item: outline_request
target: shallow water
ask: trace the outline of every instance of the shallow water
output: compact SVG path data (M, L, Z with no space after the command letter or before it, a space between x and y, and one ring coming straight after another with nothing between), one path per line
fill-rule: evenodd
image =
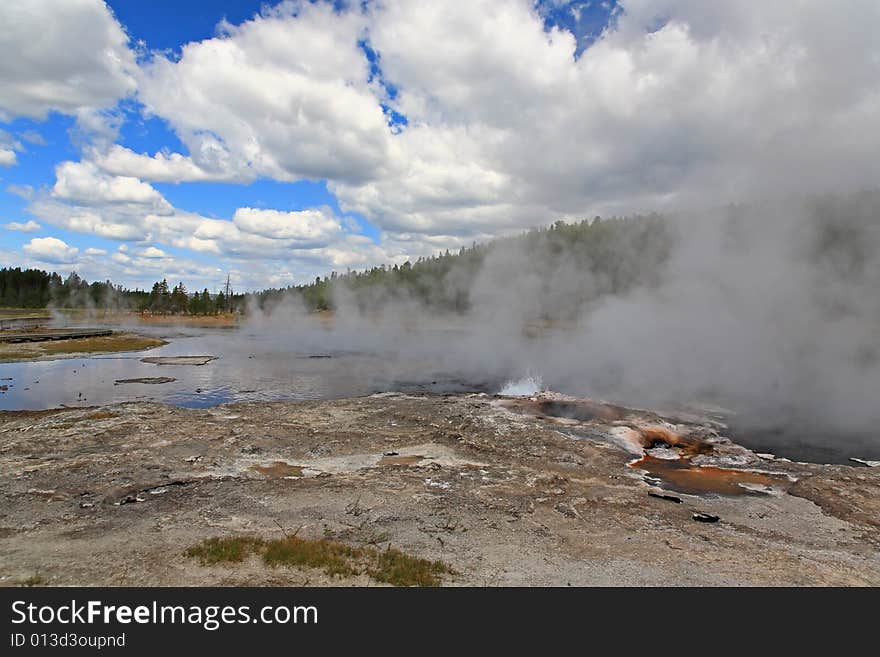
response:
M477 375L481 361L477 359L467 368L467 359L444 359L443 352L454 351L461 334L455 331L424 331L414 339L442 346L434 350L406 348L402 343L396 352L393 343L359 351L344 348L347 340L328 341L311 339L306 334L299 340L276 333L244 329L172 329L165 327L137 327L139 333L161 336L170 343L152 350L34 362L0 363L0 410L36 410L66 406L88 406L129 401L157 401L185 407L202 408L233 402L344 398L390 391L421 393L497 392L523 382L521 373L499 371L491 374ZM731 426L731 438L751 449L793 459L817 462L848 463L850 457L880 460L880 440L875 432L854 434L821 429L794 430L791 422L780 428ZM203 365L160 365L141 362L142 357L217 355L217 359ZM571 380L545 380L545 388L578 396L590 393L573 386ZM173 377L175 381L161 384L135 383L115 384L118 379ZM525 394L534 392L538 384L530 381ZM619 403L638 406L639 400L623 400Z
M408 362L393 358L393 354L340 351L306 352L280 346L272 335L231 330L176 331L170 334L166 329L152 332L169 340L169 344L147 351L90 356L43 361L0 364L0 383L9 388L0 394L0 410L34 410L67 406L87 406L138 400L152 400L188 407L207 407L235 401L256 401L340 398L393 390L407 392L463 392L488 390L490 382L465 382L443 369L441 364L422 360ZM219 358L204 365L159 365L140 361L147 356L215 355ZM173 377L176 381L160 384L138 383L115 384L118 379Z

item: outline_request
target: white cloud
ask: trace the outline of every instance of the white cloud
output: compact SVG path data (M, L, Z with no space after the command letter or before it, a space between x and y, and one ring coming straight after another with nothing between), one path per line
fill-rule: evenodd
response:
M284 212L276 210L247 208L238 208L233 217L233 222L241 231L273 239L289 240L298 247L323 246L341 234L342 227L329 208L314 209L292 212Z
M35 232L40 230L41 228L40 224L33 220L29 220L25 223L15 222L4 223L3 226L6 230L25 232Z
M232 28L214 39L187 45L179 61L157 58L141 73L141 96L150 111L168 119L192 153L141 155L117 147L97 161L110 172L161 180L326 178L344 209L360 212L391 234L471 236L503 233L566 216L718 203L768 193L791 193L869 184L880 176L880 134L874 129L880 110L880 47L870 26L880 23L880 6L869 0L853 0L846 12L819 0L801 2L797 13L778 3L630 0L612 27L576 59L576 38L564 29L549 29L528 0L439 1L430 3L388 2L334 13L326 6L292 5ZM366 38L379 56L383 77L399 90L392 100L370 75L357 41ZM387 128L382 102L407 117L409 125L398 132Z
M0 167L9 167L17 164L17 159L16 150L23 150L22 144L9 133L4 130L0 129Z
M0 166L8 167L13 166L17 164L17 159L15 151L10 149L6 149L0 148Z
M48 91L40 102L18 82L0 89L0 109L10 102L71 112L92 136L81 162L61 163L51 193L37 194L29 209L41 222L111 238L211 254L255 271L265 261L265 277L404 259L566 217L717 204L760 196L874 186L880 177L880 44L873 28L880 23L880 6L873 0L848 0L846 10L821 0L803 0L796 11L781 3L627 0L612 26L576 59L576 38L564 29L546 29L531 0L439 0L429 3L387 2L335 11L325 3L286 3L238 26L224 25L216 38L185 45L178 58L156 54L136 71L123 35L103 7L105 30L70 23L92 39L76 45L90 56L66 64L101 72L103 94L64 94L66 106L58 105L58 67L48 64L30 83ZM219 181L248 182L259 178L280 180L325 179L344 212L359 212L384 231L380 245L355 233L329 210L319 208L298 212L240 207L231 218L215 219L173 208L149 182ZM98 111L132 89L136 78L146 115L163 117L185 145L185 152L138 153L113 142L118 114ZM381 77L398 91L390 95L371 72L361 41L378 53ZM117 59L117 66L95 67L94 44ZM391 129L383 104L406 116L408 125ZM32 14L46 5L17 2L7 13ZM55 13L87 12L96 4L77 0ZM0 62L0 82L9 78L9 62ZM99 77L85 76L85 89Z
M114 176L101 170L91 161L65 162L56 167L56 182L50 190L38 193L28 206L28 211L45 222L68 230L126 242L137 242L144 245L129 254L124 243L110 258L113 263L133 269L143 267L146 271L173 260L159 245L250 263L285 262L301 262L310 276L315 272L352 263L366 265L374 258L387 259L387 254L369 240L351 233L352 228L336 217L330 208L323 207L291 212L246 207L237 209L231 219L211 218L173 208L150 184L129 176Z
M102 172L92 163L87 161L79 162L66 161L56 166L56 181L51 193L56 198L84 205L96 205L104 203L131 203L150 207L157 211L170 211L171 206L152 186L133 177L125 176L112 176Z
M877 179L880 167L870 153L880 145L880 134L872 128L880 114L880 48L868 25L880 22L877 3L859 2L847 13L821 2L803 2L796 13L778 4L628 1L617 26L575 60L573 35L556 30L547 31L526 2L474 2L466 3L389 3L374 14L370 27L371 44L380 54L385 77L400 88L395 107L407 116L411 126L395 138L386 175L364 185L332 184L344 208L358 210L386 229L439 233L480 229L496 233L566 215L721 202L772 192L787 193L865 184ZM661 30L648 32L658 16L672 17Z
M28 206L28 211L46 223L76 232L92 234L109 239L126 240L142 240L147 238L143 224L143 215L150 209L128 205L110 205L102 207L87 207L72 205L45 197L39 197Z
M104 151L96 150L91 154L96 164L109 173L120 176L129 176L141 178L156 182L242 181L253 179L255 173L248 171L238 171L222 158L203 157L203 166L198 165L190 158L177 153L169 153L159 152L152 156L137 153L119 145L114 145ZM208 168L215 164L220 167Z
M191 162L172 155L137 159L115 152L107 164L116 169L148 178L153 174L164 180L171 169L193 181L208 176L234 176L245 181L257 175L283 180L332 178L350 181L369 179L385 160L390 134L386 119L369 86L369 65L358 45L365 27L365 19L358 10L336 12L329 4L298 3L266 11L263 17L228 28L223 36L184 46L179 61L157 56L140 70L139 95L147 110L168 120L189 150Z
M163 258L168 255L162 250L152 246L146 248L139 251L138 255L145 258Z
M102 0L67 0L63 2L48 0L4 0L0 5L0 52L8 54L0 59L0 121L19 116L41 119L51 110L72 114L85 109L111 106L121 97L134 91L135 83L132 74L136 67L133 54L128 47L128 38Z
M11 184L6 187L6 191L26 200L32 199L34 195L34 190L32 186L28 185Z
M47 237L43 238L34 238L22 247L25 253L39 261L43 262L61 264L70 263L75 260L79 251L76 247L72 247L60 239L53 237Z
M84 250L86 255L93 256L107 255L107 250L91 247Z

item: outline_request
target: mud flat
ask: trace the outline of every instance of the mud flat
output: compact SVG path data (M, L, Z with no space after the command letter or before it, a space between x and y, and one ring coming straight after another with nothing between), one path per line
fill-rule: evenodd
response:
M336 401L232 404L208 409L188 409L153 403L129 403L96 408L0 413L0 584L25 583L131 585L375 585L378 579L356 565L336 570L280 565L246 546L317 546L332 556L348 550L366 562L400 554L442 565L436 580L449 585L880 585L880 473L876 468L792 463L753 453L726 440L723 426L707 418L674 416L546 395L530 399L502 399L484 395L416 396L385 394ZM219 544L235 558L208 559Z
M120 332L103 329L60 329L48 333L8 334L5 339L0 340L0 362L12 362L46 360L73 357L90 354L116 353L151 349L166 344L166 340L124 332Z

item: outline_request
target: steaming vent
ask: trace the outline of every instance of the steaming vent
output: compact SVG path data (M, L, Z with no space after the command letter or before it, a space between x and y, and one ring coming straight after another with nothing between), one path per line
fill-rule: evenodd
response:
M498 394L502 396L521 396L528 397L539 393L543 388L543 380L539 377L530 375L520 379L508 381L501 389Z

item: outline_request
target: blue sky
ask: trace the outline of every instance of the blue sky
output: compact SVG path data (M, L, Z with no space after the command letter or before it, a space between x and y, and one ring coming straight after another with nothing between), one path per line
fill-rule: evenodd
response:
M0 13L0 265L41 267L143 287L164 276L198 287L220 285L229 272L242 289L286 285L336 271L404 261L564 219L665 209L857 184L876 179L874 107L880 57L869 29L877 4L855 0L859 10L841 14L819 0L809 0L799 15L743 0L722 3L519 0L340 2L294 0L278 4L238 0L203 2L116 0L7 0Z
M36 237L48 234L83 253L89 248L110 252L131 247L112 238L55 224L48 231L46 217L35 219L30 211L34 196L54 187L56 166L59 162L80 160L90 141L72 114L50 110L45 118L17 117L0 123L0 128L20 146L16 150L16 165L1 170L0 215L7 226L21 226L36 221L41 229L32 231L0 230L0 246L8 253L15 253ZM327 206L338 219L348 220L347 229L380 244L382 230L358 212L343 210L324 179L277 180L261 175L254 180L227 182L152 182L152 186L177 210L217 219L228 219L241 207L294 211ZM249 0L231 0L204 2L109 0L107 4L129 39L128 45L141 63L157 54L173 61L180 57L184 45L217 37L219 24L238 25L255 17L272 4ZM115 113L114 143L138 153L174 152L189 155L187 145L180 140L172 124L147 110L136 96L128 96L106 110ZM534 8L548 30L557 27L569 30L578 37L577 56L602 32L614 7L613 3L587 2L562 3L541 1ZM359 44L370 65L369 79L380 81L390 101L396 99L397 86L384 79L380 56L365 37ZM217 254L192 253L165 243L160 248L171 257L187 257L203 264L218 266L218 272L228 265ZM388 102L380 102L390 125L399 130L407 126L407 118ZM77 267L75 259L64 257L44 263L62 270ZM88 274L105 276L99 266L91 265ZM127 284L145 284L149 281L137 276ZM3 264L27 265L25 256L22 261Z

